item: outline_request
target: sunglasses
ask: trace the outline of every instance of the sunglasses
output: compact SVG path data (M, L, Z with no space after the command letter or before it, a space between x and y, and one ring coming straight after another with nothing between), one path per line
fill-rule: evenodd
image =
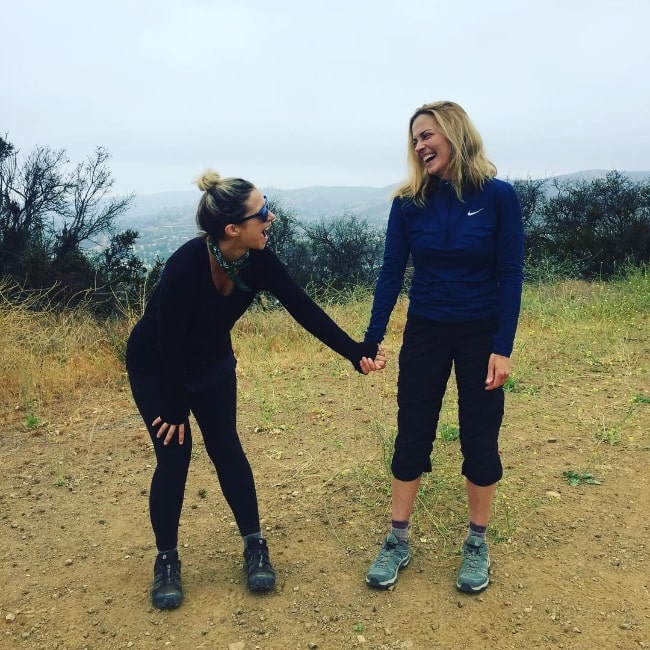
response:
M244 222L255 218L259 218L263 223L267 222L269 218L269 212L268 201L267 196L263 196L264 200L264 205L260 211L252 215L247 216L241 219L239 223L243 223Z

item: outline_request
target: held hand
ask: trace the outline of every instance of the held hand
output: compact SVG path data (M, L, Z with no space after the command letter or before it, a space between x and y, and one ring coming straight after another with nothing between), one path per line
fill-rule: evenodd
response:
M177 425L169 424L163 421L160 416L153 421L152 426L160 426L156 436L158 438L164 437L163 445L168 445L178 430L178 441L179 445L183 445L185 429L184 423Z
M361 369L364 374L367 374L372 371L378 371L383 370L386 366L387 362L385 354L383 348L379 347L377 355L374 359L367 357L362 357L360 364Z
M492 390L502 386L505 382L510 374L511 366L511 361L509 357L499 355L492 353L489 359L487 376L485 382L485 390Z

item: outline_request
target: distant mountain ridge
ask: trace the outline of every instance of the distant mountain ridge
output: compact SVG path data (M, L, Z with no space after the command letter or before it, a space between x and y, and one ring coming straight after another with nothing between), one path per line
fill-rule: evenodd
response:
M262 188L260 190L271 199L290 209L299 218L318 219L349 214L365 217L372 221L386 219L390 206L390 195L399 183L395 183L384 187L356 186L312 186L294 189ZM200 197L199 190L189 190L138 195L127 215L127 219L137 230L137 223L141 221L147 223L153 218L158 219L183 213L192 218ZM549 181L591 180L603 177L612 170L586 170L578 172L550 177ZM650 171L621 171L620 173L637 182L650 181Z
M133 229L141 234L134 248L136 253L148 263L157 256L164 259L184 241L196 234L195 213L201 193L197 190L156 193L136 196L133 204L119 223L119 227ZM385 226L390 208L390 195L398 184L381 187L355 186L313 186L294 189L260 188L270 199L280 204L302 221L324 220L349 215L359 217L378 227ZM545 180L551 181L592 180L603 177L612 170L586 170L579 172L551 177ZM621 172L625 176L635 182L650 181L650 172Z
M262 193L293 212L300 218L317 219L348 213L367 216L371 218L378 217L381 211L388 213L390 195L397 184L385 187L347 186L316 186L293 189L261 188ZM127 215L129 221L147 221L152 217L171 213L188 212L193 214L201 195L199 191L179 191L137 195Z

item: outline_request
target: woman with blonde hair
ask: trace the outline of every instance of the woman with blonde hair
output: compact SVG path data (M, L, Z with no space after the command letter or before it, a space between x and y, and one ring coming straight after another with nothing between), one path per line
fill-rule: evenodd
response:
M126 362L133 397L153 442L157 464L153 474L149 498L150 517L158 552L154 565L151 603L160 610L178 607L182 602L181 565L177 549L179 524L192 447L189 414L193 413L225 498L232 511L244 544L244 566L249 590L257 592L269 591L275 586L275 572L270 561L267 543L261 532L256 489L251 467L240 443L236 427L236 361L231 343L231 329L263 289L274 295L297 322L327 346L350 361L363 374L384 368L385 358L377 344L354 342L292 279L277 256L267 247L268 231L276 218L266 199L251 182L238 178L224 178L210 170L199 179L198 186L203 193L195 216L201 234L182 245L169 257L143 315L129 335Z
M503 385L512 369L510 360L520 308L523 277L523 225L518 197L510 184L496 178L496 168L485 154L482 139L462 107L452 101L442 101L420 106L409 119L408 144L408 180L395 191L387 228L384 259L376 287L366 342L381 344L402 285L408 260L412 259L414 271L409 292L409 305L399 358L397 433L392 460L392 526L366 576L366 582L374 588L387 588L395 583L399 570L407 566L411 558L408 528L422 473L432 471L431 456L442 402L453 366L458 392L459 432L469 512L469 530L462 547L462 561L455 586L463 592L476 593L488 586L490 562L485 536L496 486L503 473L497 440L504 411Z

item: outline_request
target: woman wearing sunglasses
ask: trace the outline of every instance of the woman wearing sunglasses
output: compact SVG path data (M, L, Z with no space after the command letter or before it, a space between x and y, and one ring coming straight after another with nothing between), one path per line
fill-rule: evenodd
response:
M201 432L207 453L214 465L224 497L232 511L244 544L244 566L249 590L259 592L271 590L275 584L275 575L261 531L254 477L236 431L236 362L231 343L230 330L263 289L274 295L297 322L327 346L349 360L360 373L383 369L386 360L376 343L356 343L291 279L282 263L267 246L269 229L275 218L265 198L253 184L240 178L223 178L211 170L198 179L198 187L203 193L195 218L202 234L180 246L169 258L143 314L130 335L127 347L126 362L133 398L152 438L157 464L152 478L149 501L150 516L158 553L154 566L151 600L155 608L172 609L182 602L181 567L177 549L179 523L191 455L192 437L188 418L191 411Z

